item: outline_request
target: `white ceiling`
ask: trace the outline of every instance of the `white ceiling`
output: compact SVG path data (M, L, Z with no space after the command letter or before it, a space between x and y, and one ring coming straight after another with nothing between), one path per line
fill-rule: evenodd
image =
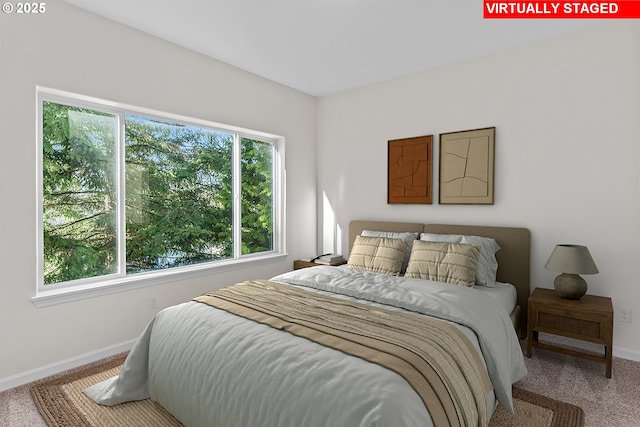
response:
M481 0L63 0L69 3L266 78L315 96L321 96L487 54L579 30L599 22L586 20L484 20Z

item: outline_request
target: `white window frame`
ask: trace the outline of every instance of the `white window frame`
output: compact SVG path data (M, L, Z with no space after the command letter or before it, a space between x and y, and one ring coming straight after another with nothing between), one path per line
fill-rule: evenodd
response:
M182 280L258 265L269 264L286 258L285 201L285 137L175 114L158 111L37 86L37 145L36 154L37 258L37 279L36 294L31 300L36 306L40 307ZM122 255L126 253L124 238L119 238L118 257L119 273L55 284L44 285L43 198L43 126L42 105L44 101L85 108L118 115L120 123L124 123L125 114L133 114L197 126L216 131L234 134L233 175L233 203L234 253L232 258L199 263L192 265L126 275L124 265L126 261ZM255 139L273 144L273 250L245 255L241 255L241 231L239 226L241 219L241 176L238 172L240 167L240 138ZM119 125L119 136L117 152L118 202L118 236L124 236L125 228L124 190L124 126Z

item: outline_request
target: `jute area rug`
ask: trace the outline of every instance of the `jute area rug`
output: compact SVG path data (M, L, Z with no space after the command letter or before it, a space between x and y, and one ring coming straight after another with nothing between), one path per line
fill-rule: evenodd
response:
M96 404L82 393L84 389L96 383L117 375L125 356L102 363L96 364L67 375L57 376L54 380L41 382L30 389L35 403L43 418L50 427L128 427L135 426L178 427L182 425L159 405L149 399L141 401L124 403L113 407L106 407ZM584 415L581 408L514 387L514 397L515 417L499 406L492 417L489 427L582 427L584 423Z

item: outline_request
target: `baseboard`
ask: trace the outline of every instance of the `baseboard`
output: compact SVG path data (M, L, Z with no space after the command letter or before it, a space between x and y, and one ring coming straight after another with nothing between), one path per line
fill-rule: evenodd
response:
M613 356L634 361L640 362L640 351L632 350L630 349L613 346Z
M85 353L81 355L18 374L6 378L0 379L0 391L2 391L34 381L99 360L103 358L115 355L131 349L138 339L135 339L104 348L96 351Z

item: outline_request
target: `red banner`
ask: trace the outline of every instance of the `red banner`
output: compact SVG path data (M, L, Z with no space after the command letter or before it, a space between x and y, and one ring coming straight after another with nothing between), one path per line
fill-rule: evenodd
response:
M640 0L623 0L611 2L583 1L528 1L504 1L484 0L484 19L626 19L640 18Z

